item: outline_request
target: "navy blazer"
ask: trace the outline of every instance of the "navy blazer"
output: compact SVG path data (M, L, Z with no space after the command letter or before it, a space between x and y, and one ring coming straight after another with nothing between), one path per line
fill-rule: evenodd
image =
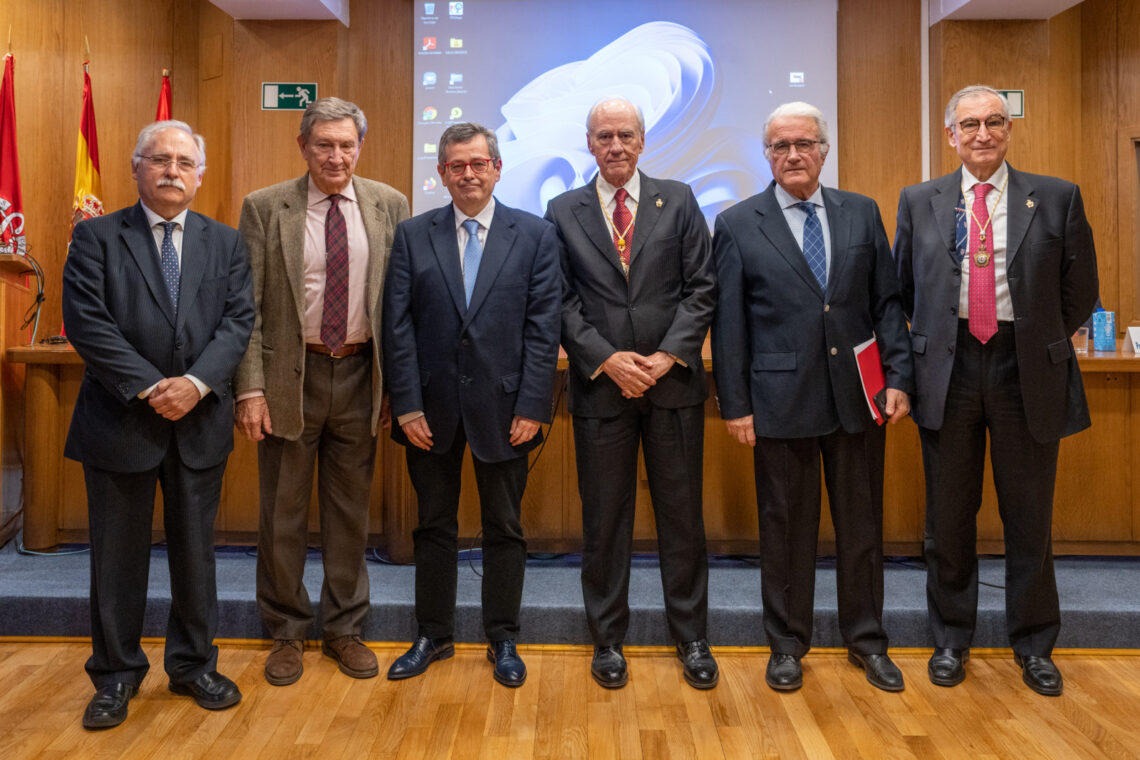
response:
M1085 216L1078 186L1057 178L1020 172L1008 167L1007 275L1014 314L1014 331L1023 403L1031 436L1043 443L1083 430L1091 424L1079 368L1069 338L1088 318L1098 298L1098 277L1092 233ZM960 196L961 168L951 174L901 190L894 252L915 355L917 394L912 403L912 416L921 427L941 429L956 344L962 261L956 247L955 207Z
M643 395L658 407L676 408L700 404L707 396L702 350L717 297L708 227L690 187L682 182L650 178L643 173L631 249L629 275L627 281L599 202L595 179L587 185L563 193L549 202L546 218L553 222L563 243L562 270L563 285L562 344L570 361L569 412L584 417L610 417L619 414L628 402L617 385L604 373L591 377L615 351L633 351L646 356L661 350L681 359Z
M728 420L753 415L755 434L771 438L799 438L821 436L841 428L852 433L867 430L875 425L863 393L853 348L876 335L888 387L913 392L913 363L893 261L877 205L869 197L825 187L822 194L830 230L831 262L826 291L822 291L791 231L776 196L774 181L766 190L731 207L716 218L713 244L720 297L712 329L713 363L721 415Z
M62 309L69 339L86 365L65 447L66 457L112 472L142 472L158 466L171 445L176 445L183 464L201 470L224 462L233 445L232 376L245 351L255 319L250 268L245 246L236 230L192 211L187 216L183 232L179 309L175 315L161 271L158 249L140 203L111 214L83 221L75 227L63 273ZM183 418L171 423L137 395L163 378L192 374L212 390Z
M470 305L466 303L452 203L403 221L396 228L383 299L383 337L384 369L393 419L414 411L423 411L433 434L432 452L446 452L461 421L473 455L486 462L501 462L525 454L542 440L541 433L517 448L509 444L509 431L514 415L549 423L558 352L560 297L558 241L552 225L533 215L496 202ZM392 424L392 439L404 445L411 445L398 424Z

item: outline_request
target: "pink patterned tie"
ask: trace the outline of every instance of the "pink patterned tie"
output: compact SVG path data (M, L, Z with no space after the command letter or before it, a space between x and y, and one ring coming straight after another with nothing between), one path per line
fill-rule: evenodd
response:
M326 219L325 233L326 241L326 281L320 335L322 343L335 354L344 344L346 339L348 303L348 281L349 267L346 225L344 217L337 205L343 196L335 194L329 196L330 204Z
M968 299L969 313L969 331L984 345L997 331L995 292L994 239L985 198L993 186L987 183L974 185L974 199L971 218L969 243L970 262ZM976 255L983 248L987 256L984 267L978 263Z
M615 194L615 208L613 214L614 234L613 232L614 241L624 268L628 274L630 260L631 238L632 238L631 213L626 205L627 191L623 188L619 188Z

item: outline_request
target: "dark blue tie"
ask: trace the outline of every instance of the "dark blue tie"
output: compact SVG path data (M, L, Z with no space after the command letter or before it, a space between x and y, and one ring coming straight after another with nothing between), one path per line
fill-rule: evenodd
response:
M161 267L166 286L175 312L177 312L179 298L180 270L178 258L173 239L173 231L177 226L177 222L159 222L164 229L164 235L160 252L160 259Z
M816 213L815 204L808 202L802 202L795 205L805 212L806 216L803 233L803 254L822 290L826 290L827 275L826 270L826 251L822 231L821 223Z
M467 305L469 306L477 276L482 253L482 248L477 235L479 224L475 219L467 219L461 224L468 233L468 240L464 250L464 258L463 263L465 292Z
M960 191L958 200L955 208L956 228L956 250L960 259L967 255L969 246L967 213L962 192Z

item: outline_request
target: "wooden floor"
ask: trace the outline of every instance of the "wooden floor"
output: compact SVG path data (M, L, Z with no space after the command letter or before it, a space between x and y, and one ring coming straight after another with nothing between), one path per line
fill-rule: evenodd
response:
M576 647L522 647L530 675L524 687L512 691L494 683L482 647L462 646L454 659L434 664L425 676L402 682L387 682L382 673L402 647L375 644L382 676L364 681L348 678L316 650L306 649L304 678L292 687L272 687L261 677L268 646L262 642L222 643L220 669L235 679L245 694L241 705L213 713L167 691L160 641L146 644L153 666L122 727L99 732L84 732L79 719L93 690L82 669L90 647L83 641L0 641L0 759L28 758L302 758L645 758L971 758L1140 758L1140 652L1061 653L1055 658L1067 679L1063 698L1040 698L1025 687L1008 651L975 652L966 682L952 690L931 685L924 674L928 650L901 650L891 653L907 678L907 690L891 695L872 688L840 651L814 652L804 659L805 687L797 693L777 694L764 685L765 650L716 649L722 673L718 688L701 693L684 685L677 660L662 648L628 649L632 681L624 690L604 691L588 677L590 650Z

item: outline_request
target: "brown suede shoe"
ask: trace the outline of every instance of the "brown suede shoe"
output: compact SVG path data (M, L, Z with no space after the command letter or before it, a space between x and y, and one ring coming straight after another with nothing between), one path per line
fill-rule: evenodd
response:
M303 670L302 660L303 650L303 642L299 640L287 640L279 639L275 641L266 661L264 671L266 679L271 685L282 686L294 683L301 677Z
M362 643L359 635L346 635L333 639L325 639L322 644L322 652L336 660L341 671L347 675L356 678L368 678L375 677L378 673L378 665L376 655Z

